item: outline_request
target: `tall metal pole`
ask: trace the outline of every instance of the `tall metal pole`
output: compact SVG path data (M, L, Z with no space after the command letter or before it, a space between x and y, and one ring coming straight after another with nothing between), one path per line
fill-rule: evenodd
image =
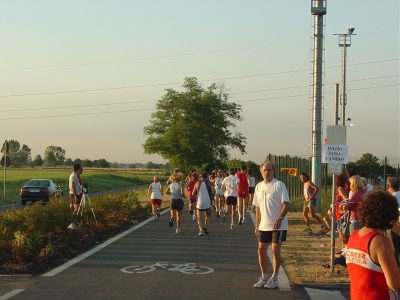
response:
M311 2L311 12L314 16L314 49L313 72L313 105L312 109L313 113L312 122L312 169L311 178L316 186L321 187L322 180L321 163L322 141L322 80L323 70L322 66L323 62L323 17L326 13L326 0L315 0ZM317 204L316 209L317 213L321 211L321 192L316 195Z
M331 245L335 245L335 241L336 237L335 235L336 221L336 182L337 174L335 173L333 174L332 185L332 201L331 206L332 204L331 217ZM334 125L338 125L338 115L339 93L339 84L335 84L334 97ZM334 247L331 247L331 271L333 274L334 270L334 257L335 252L336 252Z
M341 104L342 110L341 120L342 126L345 126L345 116L346 96L346 38L347 34L343 35L343 48L342 67L342 96L341 100L342 106Z

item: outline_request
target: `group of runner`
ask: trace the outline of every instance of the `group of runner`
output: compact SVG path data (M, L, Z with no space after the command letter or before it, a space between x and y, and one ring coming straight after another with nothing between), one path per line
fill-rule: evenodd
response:
M256 182L255 178L252 174L251 170L247 171L247 167L243 164L238 170L231 168L225 173L221 170L213 170L210 176L204 169L199 175L195 170L191 171L184 180L181 174L177 168L167 181L167 186L165 193L170 195L170 202L171 214L169 222L170 228L176 223L176 233L180 233L181 227L181 215L184 207L185 191L187 190L189 205L189 213L193 215L193 221L197 221L199 229L198 235L209 234L208 225L211 216L211 212L215 211L217 218L221 218L224 223L230 217L231 223L229 228L234 229L236 216L236 211L238 216L237 223L241 225L246 222L246 213L250 211ZM160 215L159 211L162 201L163 191L163 187L159 180L158 176L154 176L154 181L149 187L147 195L151 194L151 202L152 206L153 220L156 221Z

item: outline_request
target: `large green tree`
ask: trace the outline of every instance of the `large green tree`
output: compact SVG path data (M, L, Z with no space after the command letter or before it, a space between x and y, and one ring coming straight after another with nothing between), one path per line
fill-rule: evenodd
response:
M19 141L15 140L10 140L9 143L9 148L10 152L9 156L11 161L11 164L15 166L27 165L28 163L31 159L31 150L27 145L23 144L21 148Z
M45 149L44 156L44 160L45 160L52 165L55 166L58 164L63 164L65 159L65 155L66 151L60 147L58 146L49 146Z
M214 164L218 161L225 161L229 159L229 148L238 148L242 154L245 153L246 138L240 133L230 131L235 127L235 123L242 120L241 115L242 110L240 105L230 101L224 85L212 83L208 88L201 87L196 78L185 78L183 86L184 91L180 92L168 88L165 95L157 102L157 110L151 116L150 125L144 128L144 134L148 136L147 141L143 144L144 152L148 154L159 154L165 159L169 160L172 168L178 167L187 172L192 166L200 166L207 162Z

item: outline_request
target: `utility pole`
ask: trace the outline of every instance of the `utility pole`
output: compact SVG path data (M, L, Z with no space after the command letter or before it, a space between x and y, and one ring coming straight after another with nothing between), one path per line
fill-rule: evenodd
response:
M343 47L342 56L342 84L341 105L341 120L342 126L345 126L346 117L345 114L345 107L347 103L346 86L346 65L347 57L346 48L351 46L351 36L355 34L353 34L355 28L349 28L347 34L333 34L339 36L339 47Z
M315 184L316 186L321 187L322 181L321 163L322 151L322 82L323 70L322 66L323 62L323 18L326 13L326 8L327 0L311 0L311 13L314 17L314 42L313 77L313 103L312 112L313 110L312 119L312 170L311 179ZM317 204L316 209L317 213L321 211L321 195L319 192L316 196Z

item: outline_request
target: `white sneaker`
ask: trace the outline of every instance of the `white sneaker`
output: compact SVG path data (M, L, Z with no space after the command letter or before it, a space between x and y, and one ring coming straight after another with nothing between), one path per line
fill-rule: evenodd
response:
M260 278L259 277L259 281L255 284L254 285L255 288L264 288L264 287L266 284L268 280Z
M247 221L244 217L243 219L243 223L247 223Z
M195 215L193 215L193 221L196 221L197 219Z
M180 229L179 228L177 229L176 230L177 235L179 232L180 234Z
M270 278L264 286L264 288L271 289L273 289L279 286L279 283L277 279L271 278Z

